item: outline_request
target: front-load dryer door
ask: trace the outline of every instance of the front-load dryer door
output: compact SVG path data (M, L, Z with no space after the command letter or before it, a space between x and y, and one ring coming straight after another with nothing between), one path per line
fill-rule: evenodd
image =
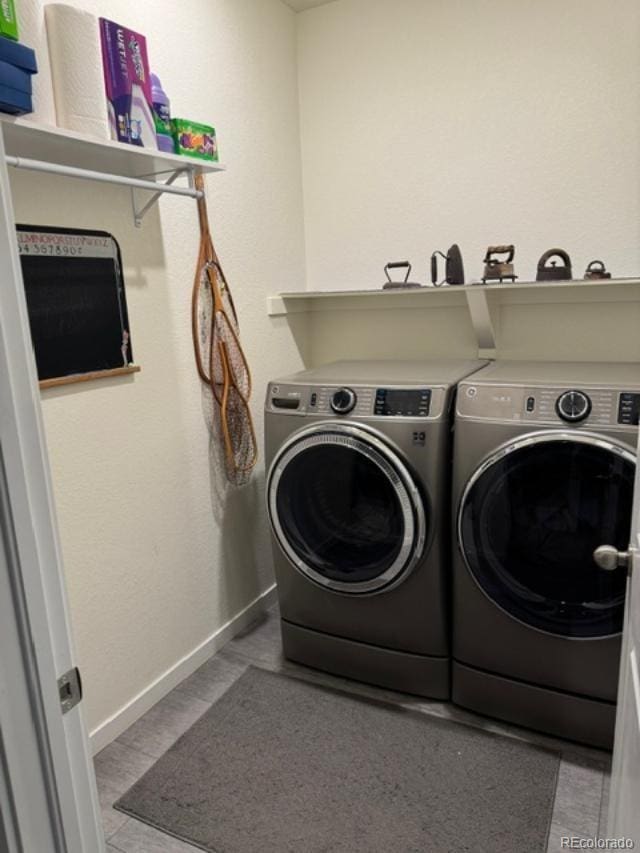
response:
M269 517L277 540L292 564L309 579L325 588L344 593L358 594L378 592L401 581L410 573L424 550L427 523L425 503L408 469L398 454L374 434L357 426L322 423L298 432L281 448L270 469L267 486Z
M624 569L604 573L593 560L594 550L604 542L613 544L620 550L626 550L630 532L635 456L628 448L592 434L550 431L522 437L500 448L479 467L468 483L460 503L458 518L459 545L469 572L486 595L512 617L539 630L566 637L589 638L609 636L621 632L626 581Z

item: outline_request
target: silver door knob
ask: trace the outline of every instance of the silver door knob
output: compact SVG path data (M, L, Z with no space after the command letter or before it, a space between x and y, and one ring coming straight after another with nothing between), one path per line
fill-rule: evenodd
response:
M595 550L593 556L596 563L600 568L606 571L613 571L618 568L629 568L630 556L629 551L618 551L614 546L608 545L602 545Z

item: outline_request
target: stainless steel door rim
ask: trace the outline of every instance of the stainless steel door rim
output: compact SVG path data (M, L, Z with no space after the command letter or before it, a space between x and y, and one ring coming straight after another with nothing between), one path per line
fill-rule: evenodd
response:
M353 594L368 594L385 591L407 577L424 552L427 530L426 515L422 497L408 468L399 455L370 430L353 424L346 425L330 421L319 423L296 432L282 445L269 470L267 480L267 499L269 518L278 542L292 564L314 583L337 592ZM300 557L287 538L280 520L277 505L278 488L283 473L291 461L313 447L334 445L344 447L364 457L379 469L391 485L399 503L402 516L404 532L398 553L392 565L379 575L366 581L354 582L341 581L325 577Z
M627 446L614 440L595 433L583 431L548 429L523 435L505 442L487 456L473 472L466 483L458 505L456 523L457 543L467 571L474 582L491 603L511 618L531 629L545 633L552 633L538 626L524 621L505 608L489 594L477 577L465 549L463 537L463 515L471 493L475 485L483 475L506 457L517 451L536 446L564 442L580 444L598 448L622 459L635 467L637 461L635 453ZM602 639L601 635L594 637L566 636L568 639L579 640Z

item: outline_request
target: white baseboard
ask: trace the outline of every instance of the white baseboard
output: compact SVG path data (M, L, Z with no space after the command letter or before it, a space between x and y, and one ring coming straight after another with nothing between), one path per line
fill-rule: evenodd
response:
M94 755L115 739L155 704L192 673L236 635L249 626L254 620L277 600L276 585L273 584L246 607L165 672L114 714L96 727L89 735L92 754Z

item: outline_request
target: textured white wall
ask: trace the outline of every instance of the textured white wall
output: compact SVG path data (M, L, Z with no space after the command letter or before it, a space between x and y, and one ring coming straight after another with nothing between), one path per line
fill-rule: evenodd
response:
M446 250L453 241L462 246L468 279L481 277L484 252L490 243L516 243L516 274L531 281L541 252L558 245L568 249L579 277L590 259L601 256L616 275L637 275L640 267L639 215L640 211L640 7L635 0L606 3L586 0L341 0L298 15L298 48L308 284L309 290L381 286L385 261L409 258L414 264L413 279L429 281L428 258L434 249Z
M76 645L83 675L89 724L93 730L242 609L273 581L262 490L264 477L262 465L248 487L225 493L221 471L210 470L199 383L194 370L190 329L190 294L198 241L196 207L189 199L165 197L139 230L133 227L129 192L124 189L20 173L12 180L17 221L106 229L118 238L123 254L134 356L143 370L133 378L97 382L44 392L43 402ZM210 177L207 184L214 239L233 288L247 353L254 370L255 389L253 409L261 441L263 388L268 378L298 368L301 359L288 324L265 317L265 295L279 290L304 288L304 257L295 46L295 14L279 0L187 0L176 14L159 14L157 4L88 0L82 6L147 34L150 60L172 102L173 114L215 124L227 173Z

